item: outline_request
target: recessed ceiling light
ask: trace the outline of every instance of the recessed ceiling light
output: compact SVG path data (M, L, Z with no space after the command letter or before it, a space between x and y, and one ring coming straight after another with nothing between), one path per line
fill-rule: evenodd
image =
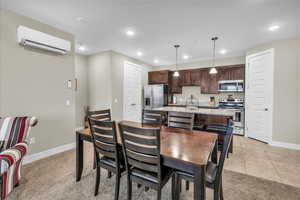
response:
M222 49L221 51L220 49L220 54L224 54L223 55L227 53L227 50L226 49Z
M158 59L154 59L154 61L153 62L157 64L158 62L159 64L159 60Z
M137 54L138 56L142 56L144 54L140 51L138 51Z
M127 30L126 33L127 36L131 37L135 35L135 32L132 30Z
M78 49L81 51L86 51L86 47L84 45L80 44L79 45Z
M183 55L182 58L186 60L190 58L190 56L188 55Z
M275 31L279 29L280 27L277 25L272 25L274 26L270 26L269 29L271 31Z

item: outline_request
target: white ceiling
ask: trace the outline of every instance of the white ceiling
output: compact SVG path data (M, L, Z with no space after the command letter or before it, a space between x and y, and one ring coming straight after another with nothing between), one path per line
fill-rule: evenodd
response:
M181 44L180 55L187 54L192 57L187 61L200 60L210 58L212 54L212 44L210 38L215 35L220 38L217 43L217 50L228 49L227 57L245 55L246 50L256 45L274 40L300 35L300 0L294 0L21 0L3 0L3 7L38 20L74 34L77 42L86 45L87 49L86 54L90 54L108 50L113 50L154 65L153 60L158 59L158 65L170 64L175 62L175 52L173 44ZM136 35L132 38L128 38L124 32L129 28L135 29ZM279 25L280 29L275 32L271 32L267 29L272 25ZM139 57L135 54L138 50L143 52L143 56ZM81 22L76 19L82 17ZM218 57L225 56L219 54Z

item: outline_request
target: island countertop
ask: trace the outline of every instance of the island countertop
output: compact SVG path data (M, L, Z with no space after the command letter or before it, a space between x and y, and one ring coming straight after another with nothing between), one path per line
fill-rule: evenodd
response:
M165 107L155 108L153 110L169 112L182 112L198 114L211 115L227 116L232 117L235 115L235 110L233 109L218 109L200 108L193 108L193 109L185 107L184 107L166 106Z

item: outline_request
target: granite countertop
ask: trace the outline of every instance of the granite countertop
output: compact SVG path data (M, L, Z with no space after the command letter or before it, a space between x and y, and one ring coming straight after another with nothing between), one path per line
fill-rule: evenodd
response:
M163 107L152 109L154 110L170 112L183 112L199 114L213 115L228 116L233 117L235 114L235 110L233 109L219 109L201 108L193 108L193 109L185 107L184 107L166 106L164 107Z

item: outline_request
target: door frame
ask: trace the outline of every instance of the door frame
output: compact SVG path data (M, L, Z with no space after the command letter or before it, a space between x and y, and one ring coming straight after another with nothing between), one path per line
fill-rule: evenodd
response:
M127 69L126 65L127 66L130 65L135 67L140 72L141 80L141 106L143 106L142 100L143 90L142 92L143 88L142 71L142 66L132 62L126 61L124 61L123 74L123 111L122 118L125 119L126 109L126 101L125 94L126 96L125 89L125 72ZM142 113L142 110L141 111Z
M267 76L268 80L269 78L269 83L271 83L270 88L270 94L269 94L271 98L270 100L270 104L268 109L269 115L269 122L270 130L268 134L267 135L268 138L266 142L269 144L273 143L272 142L274 117L273 116L274 95L274 64L275 52L274 48L272 48L257 53L251 54L246 56L246 70L245 75L246 73L245 80L246 84L245 91L245 136L248 137L247 117L247 110L248 102L249 98L247 94L247 88L249 88L249 76L250 78L249 69L249 64L250 66L249 60L255 57L260 56L266 54L271 54L271 61L270 76Z

